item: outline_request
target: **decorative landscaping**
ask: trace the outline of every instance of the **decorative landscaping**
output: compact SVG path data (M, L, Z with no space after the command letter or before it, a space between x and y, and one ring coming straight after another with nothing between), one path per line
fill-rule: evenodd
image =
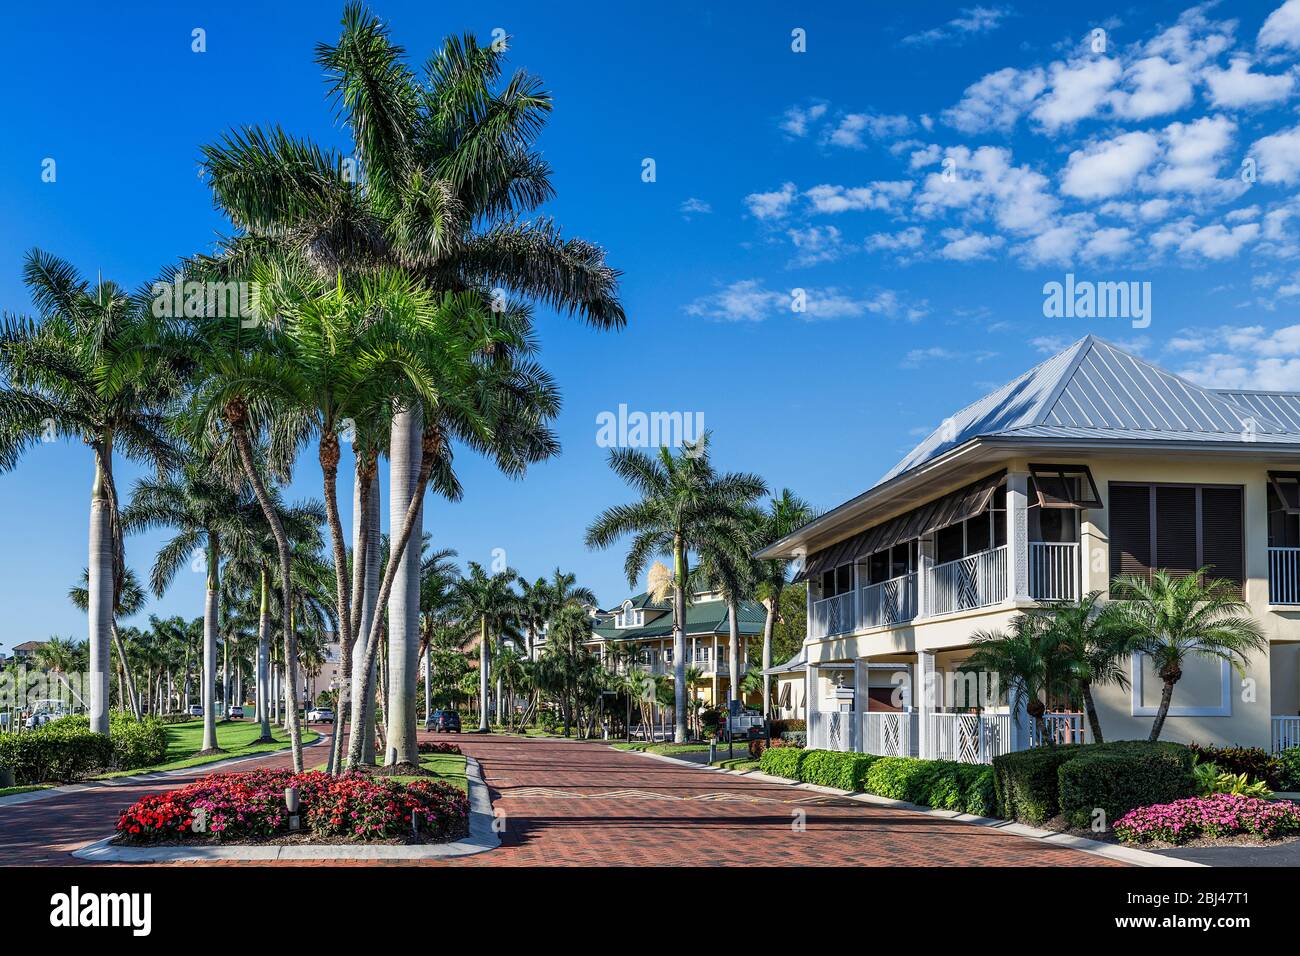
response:
M1245 838L1254 841L1273 841L1300 835L1300 809L1292 803L1231 794L1217 794L1207 797L1195 797L1132 810L1115 822L1114 833L1125 844L1159 844L1174 846L1200 840L1221 841Z
M122 812L116 827L116 842L123 844L270 843L318 843L355 842L378 843L437 843L455 840L468 833L469 805L467 793L446 782L422 778L403 780L353 773L335 776L316 771L261 770L241 773L215 774L180 789L146 796ZM292 816L286 802L286 790L297 790L298 814Z

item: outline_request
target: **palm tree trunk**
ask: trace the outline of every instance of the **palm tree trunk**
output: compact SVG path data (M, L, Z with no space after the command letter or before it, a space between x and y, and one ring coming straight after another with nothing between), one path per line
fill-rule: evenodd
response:
M219 566L220 556L219 543L216 533L208 529L208 540L207 575L203 626L204 640L202 681L203 731L201 751L206 752L218 749L215 730L216 692L216 637L219 626Z
M1156 742L1159 738L1170 707L1175 682L1166 678L1163 682L1160 704L1149 735L1149 742Z
M271 694L269 685L270 677L270 583L268 570L263 566L260 577L260 598L259 637L257 651L257 714L259 722L259 738L256 742L269 742L273 740L270 721Z
M388 730L386 763L418 763L415 700L418 673L420 570L422 535L422 499L411 532L411 544L401 553L388 606L389 627L388 692L385 714ZM420 482L423 419L421 407L417 404L393 415L390 445L390 527L397 527L405 514L407 505Z
M134 716L138 721L142 716L140 707L135 690L134 679L131 673L124 646L114 617L110 630L113 645L117 652L119 660L119 669L122 684L120 696L127 700Z
M487 713L488 703L488 684L489 676L488 672L489 664L487 620L485 616L481 619L480 640L480 665L479 669L480 699L480 716L479 731L486 733L489 729Z
M90 731L109 734L109 676L111 665L108 653L113 616L113 571L114 565L111 503L107 486L111 454L111 438L106 438L95 446L96 467L91 499L89 533L88 594L89 711ZM123 686L123 699L127 689Z
M354 574L354 601L355 643L352 659L352 701L349 719L352 725L361 724L362 762L367 765L373 764L376 732L373 706L368 706L367 693L372 693L376 683L376 669L373 660L366 673L366 642L372 626L380 583L380 512L381 504L377 475L372 462L362 467L359 462L354 492L353 532ZM341 745L342 735L340 727L339 740ZM342 766L342 760L335 765Z
M1103 743L1104 739L1097 711L1091 690L1091 681L1083 681L1080 687L1082 697L1090 728L1093 743Z
M764 672L762 678L763 697L762 698L763 716L768 719L771 714L771 696L770 675L766 672L772 667L772 646L777 609L779 605L779 594L773 594L764 601L765 615L763 635L762 664Z
M281 578L282 604L281 608L284 643L286 675L290 688L296 687L298 671L297 663L298 653L297 638L290 621L292 598L292 574L290 545L281 520L270 498L254 461L243 408L239 403L232 403L233 407L227 411L242 466L271 529L277 546ZM289 732L291 743L293 770L299 773L303 771L302 735L296 705L289 708Z
M431 661L431 647L426 649L424 659L424 692L425 716L426 730L428 722L431 720L432 706L431 679L432 674Z
M351 659L353 648L351 602L351 583L348 578L347 563L347 551L338 509L337 492L337 476L339 456L338 434L326 426L322 431L319 443L319 456L322 472L327 517L335 566L337 615L341 653L339 699L335 715L336 728L350 693ZM336 744L331 746L326 769L332 773L336 769L337 740L342 736L335 731Z
M685 743L687 736L686 718L685 655L685 637L687 564L685 543L680 535L675 535L674 540L673 558L675 579L673 637L675 706L674 743Z
M739 635L738 606L736 601L733 599L728 602L729 628L728 648L729 664L729 687L728 698L729 702L737 700L738 696L739 664Z

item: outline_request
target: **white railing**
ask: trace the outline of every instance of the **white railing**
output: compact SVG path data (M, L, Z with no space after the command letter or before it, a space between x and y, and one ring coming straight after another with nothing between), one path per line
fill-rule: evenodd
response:
M1078 599L1080 571L1078 558L1080 545L1076 543L1029 542L1029 593L1035 599L1045 601L1073 601Z
M918 714L914 712L868 712L860 714L861 722L860 740L862 752L879 756L890 756L915 757L917 753L918 737L917 732Z
M918 614L917 573L913 572L862 588L860 628L897 625L913 620Z
M1294 747L1300 746L1300 716L1273 715L1272 720L1272 749L1274 753Z
M1277 605L1300 605L1300 548L1269 547L1269 603Z
M935 615L975 608L999 603L1006 599L1007 591L1007 547L1003 546L934 566L931 570L927 590L928 614Z
M929 713L927 723L927 731L921 756L925 758L970 763L990 763L994 757L1011 751L1012 717L1008 714L981 714Z
M1044 717L1048 739L1056 745L1082 744L1087 742L1088 732L1085 714L1078 712L1047 712ZM1035 747L1041 744L1035 722L1031 719L1029 723L1030 744Z
M851 590L843 594L816 601L813 606L813 637L818 638L850 633L854 628L855 623L854 604L854 595Z
M853 727L856 712L846 711L814 711L809 711L808 732L808 748L813 749L846 752L854 750Z

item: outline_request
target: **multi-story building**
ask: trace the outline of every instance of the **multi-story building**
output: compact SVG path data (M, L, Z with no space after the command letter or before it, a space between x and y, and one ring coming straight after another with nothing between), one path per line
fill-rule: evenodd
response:
M1022 609L1107 590L1116 574L1190 573L1209 565L1211 575L1233 581L1268 638L1267 650L1251 657L1242 674L1221 660L1200 656L1186 663L1161 739L1280 748L1300 742L1300 393L1212 390L1190 382L1091 335L949 418L872 487L760 553L762 557L801 558L808 587L809 632L802 652L811 745L977 761L1029 743L1029 727L1007 707L1005 688L991 687L997 676L961 673L976 633L1003 631ZM1093 688L1106 739L1146 738L1159 702L1162 683L1142 654L1131 658L1129 685ZM1087 738L1081 714L1063 714L1052 719L1051 731L1071 741Z

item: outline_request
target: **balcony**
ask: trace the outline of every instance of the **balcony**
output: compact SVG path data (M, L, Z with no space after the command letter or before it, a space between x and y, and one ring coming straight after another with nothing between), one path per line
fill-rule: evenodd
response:
M1300 548L1282 547L1268 547L1269 565L1269 603L1275 605L1300 605Z
M1003 602L1008 595L1007 546L980 552L955 560L936 565L931 569L927 590L927 613L931 616L974 609Z
M903 624L915 619L918 611L918 574L913 572L862 588L862 614L859 626L865 628Z
M1078 542L1067 543L1029 542L1029 594L1039 601L1076 601L1080 595L1080 546Z

